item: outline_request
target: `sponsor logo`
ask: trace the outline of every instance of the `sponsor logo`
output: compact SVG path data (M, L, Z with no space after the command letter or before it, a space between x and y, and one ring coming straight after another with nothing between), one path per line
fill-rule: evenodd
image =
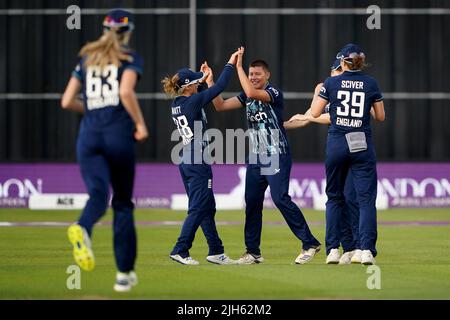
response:
M266 113L264 112L259 112L259 113L252 115L250 114L252 113L247 113L247 117L250 121L255 122L256 122L262 121L268 119L268 117Z
M58 197L57 201L57 205L74 205L74 201L73 197Z
M32 194L38 194L42 193L42 186L43 182L42 179L36 179L36 182L34 182L29 179L23 179L23 180L12 178L4 181L0 181L0 198L18 197L19 198L28 198Z

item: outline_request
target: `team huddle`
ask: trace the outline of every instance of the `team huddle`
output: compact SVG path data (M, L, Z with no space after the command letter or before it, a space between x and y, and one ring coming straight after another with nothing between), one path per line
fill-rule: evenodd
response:
M316 87L311 105L305 114L298 114L283 122L283 91L269 83L270 73L268 64L263 60L256 60L249 64L248 76L243 66L244 47L240 48L232 54L215 82L212 68L204 61L197 73L185 67L162 81L164 92L173 98L170 108L172 120L182 139L183 147L179 154L178 168L189 200L187 215L178 238L169 256L173 260L184 265L199 265L189 252L199 226L205 235L209 249L206 261L219 265L258 264L264 261L261 251L262 215L265 190L268 186L274 203L301 244L295 263L302 265L311 261L321 248L321 244L311 232L301 210L291 199L288 193L292 161L286 130L299 128L314 122L329 125L326 155L326 242L327 264L375 264L377 232L376 211L377 182L376 159L371 134L370 119L383 121L385 117L383 99L376 80L362 72L365 66L365 56L359 46L349 43L340 50L331 69L331 76ZM90 241L94 224L104 215L108 205L110 185L113 191L112 206L114 214L114 249L117 271L114 290L121 292L130 290L138 282L135 271L136 251L136 232L134 223L132 195L136 160L134 148L136 141L144 141L149 135L135 92L135 87L143 72L142 58L127 46L134 27L132 14L123 10L113 10L105 17L103 35L97 40L84 46L80 52L80 59L65 90L61 103L64 109L70 109L84 114L77 141L77 158L88 193L89 199L78 221L69 227L68 234L75 260L82 269L89 271L95 268L95 260ZM256 160L247 163L245 183L245 220L244 235L246 251L239 259L233 260L226 253L215 224L216 205L213 190L213 177L210 163L204 159L209 142L202 139L196 139L194 125L200 125L202 137L207 128L205 109L211 102L217 112L244 108L250 135L249 157ZM242 88L239 95L224 100L221 96L235 70ZM276 160L275 168L266 162L267 158ZM82 100L76 98L82 90ZM338 250L342 244L343 254Z

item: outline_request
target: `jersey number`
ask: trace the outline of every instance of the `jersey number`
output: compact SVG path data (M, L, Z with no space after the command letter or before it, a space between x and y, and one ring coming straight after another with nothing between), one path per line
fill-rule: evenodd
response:
M193 133L191 129L188 125L188 121L185 115L174 118L173 116L173 119L178 130L183 139L183 141L187 143L193 137Z
M117 96L119 92L118 70L117 66L111 64L107 66L102 70L97 66L92 66L87 68L86 81L86 96L89 98L97 98L104 97ZM107 80L105 84L102 83L102 78Z
M365 94L364 92L358 92L356 91L352 92L341 90L337 92L337 98L341 101L341 105L337 109L337 116L349 116L349 113L352 117L356 117L360 118L363 117L364 110ZM351 107L349 104L351 98Z

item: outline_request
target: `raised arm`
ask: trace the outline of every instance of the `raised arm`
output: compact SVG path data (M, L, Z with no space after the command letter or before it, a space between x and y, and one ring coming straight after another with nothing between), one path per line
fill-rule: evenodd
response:
M77 97L80 91L82 86L80 80L73 76L72 76L69 81L64 93L63 94L61 100L61 107L66 110L71 110L76 112L83 113L84 111L83 102Z
M266 102L271 102L271 98L268 92L262 89L255 89L252 85L248 77L243 68L242 63L243 56L244 52L244 47L240 47L238 50L238 54L236 67L239 79L244 92L247 97L253 99Z
M141 141L145 140L148 136L148 132L139 104L135 91L135 87L137 82L138 75L135 70L127 69L123 72L120 84L119 92L120 98L126 110L134 122L136 127L135 138L137 141Z
M216 111L220 112L227 111L240 108L242 107L242 105L238 98L236 97L229 98L224 100L221 96L220 94L212 100L214 106ZM209 88L213 86L214 86L213 74L212 70L208 65L206 61L205 61L202 66L202 71L208 73L208 75L206 79L206 82Z
M218 79L217 82L207 89L193 96L196 99L198 108L201 108L210 102L220 94L220 93L224 91L229 81L237 59L237 51L231 55L229 60Z

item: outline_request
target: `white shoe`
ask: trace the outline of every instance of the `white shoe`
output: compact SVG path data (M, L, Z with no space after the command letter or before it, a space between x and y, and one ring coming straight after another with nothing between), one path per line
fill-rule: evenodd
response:
M340 259L340 256L339 249L331 249L329 254L328 255L326 259L326 264L338 264Z
M247 252L243 254L240 259L237 260L237 264L242 264L240 265L249 264L258 264L263 262L264 260L264 259L261 255L257 256Z
M313 258L320 250L321 248L320 244L319 246L310 248L311 249L306 250L302 250L302 251L299 256L295 259L295 263L298 264L305 264L313 259Z
M217 264L220 265L226 265L237 264L237 262L238 261L230 259L224 252L224 254L214 255L207 256L206 260L211 263Z
M185 258L181 257L181 256L177 254L175 255L170 255L170 257L171 259L184 265L199 265L199 262L195 260L191 257L190 256Z
M354 252L352 257L351 259L351 263L354 264L361 264L362 254L362 250L358 249L357 249L352 252Z
M137 285L137 281L138 282L136 273L133 271L131 271L128 273L117 272L116 277L116 282L114 286L114 290L117 292L126 292L130 291L133 286Z
M361 264L366 265L371 265L375 264L375 260L370 250L364 250L362 251Z
M354 255L355 250L353 251L351 251L343 253L339 260L339 265L351 264L351 260L353 255Z

